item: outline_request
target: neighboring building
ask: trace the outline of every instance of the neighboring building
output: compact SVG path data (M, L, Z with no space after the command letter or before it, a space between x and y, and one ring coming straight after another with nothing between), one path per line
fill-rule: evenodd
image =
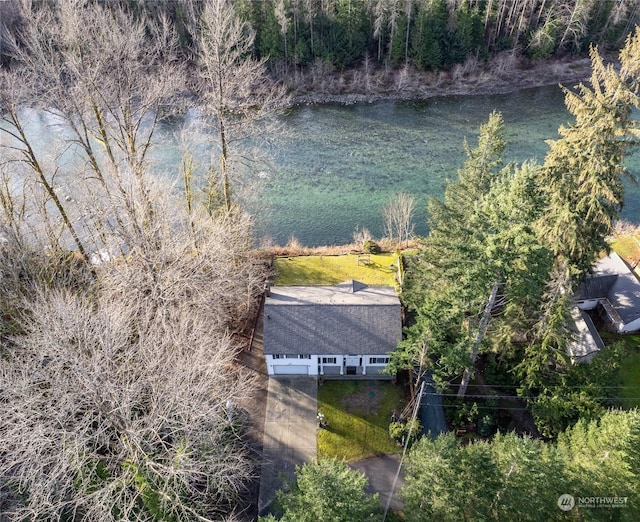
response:
M389 353L396 349L402 334L402 318L400 301L394 288L390 286L368 286L353 280L333 286L274 286L268 290L264 306L264 336L263 349L269 375L362 376L391 377L379 374L389 362Z
M592 275L587 278L577 291L575 297L576 308L572 312L576 337L569 348L569 353L577 362L588 361L592 355L605 346L599 335L592 319L602 324L603 328L618 333L630 333L640 330L640 281L626 263L615 252L596 263Z

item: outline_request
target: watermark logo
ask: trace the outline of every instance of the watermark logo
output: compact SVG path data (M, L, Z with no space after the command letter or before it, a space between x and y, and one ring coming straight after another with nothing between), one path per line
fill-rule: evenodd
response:
M591 508L624 508L628 507L628 497L616 496L588 497L575 497L570 494L562 494L558 499L557 504L561 511L569 511L576 507L576 509Z
M575 505L575 501L574 497L570 494L562 494L558 499L557 503L559 508L563 511L570 511Z
M614 496L604 496L602 497L578 497L578 508L627 508L628 497Z

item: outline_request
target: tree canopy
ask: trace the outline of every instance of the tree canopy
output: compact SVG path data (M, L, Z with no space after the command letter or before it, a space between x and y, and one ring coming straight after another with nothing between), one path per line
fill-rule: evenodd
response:
M638 458L637 441L640 434L640 412L608 411L601 419L589 422L581 421L561 435L557 444L511 434L497 434L491 441L477 441L462 446L452 433L433 440L425 437L413 446L410 453L402 492L408 521L452 520L515 520L532 521L556 519L563 515L557 503L560 495L569 494L575 497L618 497L627 499L624 508L598 509L580 508L579 501L570 515L576 520L609 520L613 517L622 520L634 520L640 512L640 507L636 503L640 469Z
M369 480L360 472L351 470L346 462L328 459L313 463L308 463L301 467L296 467L296 481L286 489L278 491L276 502L282 514L277 518L272 515L260 519L265 522L277 520L284 522L357 522L381 520L378 494L369 494L364 492Z

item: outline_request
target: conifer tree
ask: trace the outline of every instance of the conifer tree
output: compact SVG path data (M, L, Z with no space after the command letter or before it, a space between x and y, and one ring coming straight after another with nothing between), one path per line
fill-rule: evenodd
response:
M610 233L624 203L623 180L628 174L624 166L625 155L638 135L637 123L632 117L632 109L639 106L638 83L640 76L640 29L637 29L620 54L620 70L616 71L612 63L606 66L595 48L591 49L592 67L591 86L580 84L575 91L565 88L567 109L575 116L575 123L559 128L560 139L549 142L550 148L541 170L540 185L548 201L548 206L540 221L540 233L560 263L566 263L571 276L579 278L589 270L600 252L607 250L606 238Z

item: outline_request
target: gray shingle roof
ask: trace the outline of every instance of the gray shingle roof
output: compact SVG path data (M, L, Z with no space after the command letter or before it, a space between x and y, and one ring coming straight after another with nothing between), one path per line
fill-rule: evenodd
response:
M264 316L264 354L353 355L367 354L382 355L394 350L401 338L402 327L400 301L393 287L368 287L356 281L351 281L331 287L323 286L272 287L269 297L265 299Z
M594 267L594 274L586 280L576 294L578 300L582 299L607 298L625 324L640 318L640 283L628 266L615 252L610 255L601 259Z

